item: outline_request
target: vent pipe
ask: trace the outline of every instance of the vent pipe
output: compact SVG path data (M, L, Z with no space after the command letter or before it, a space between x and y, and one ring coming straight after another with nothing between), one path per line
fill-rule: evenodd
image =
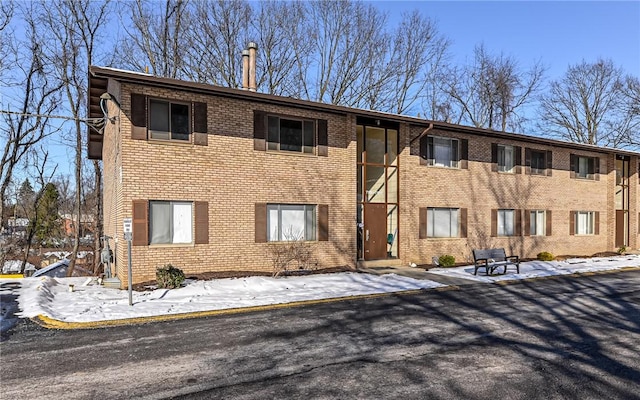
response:
M251 42L248 44L249 54L249 90L254 92L257 90L256 75L256 57L257 45L255 42Z
M249 88L249 69L250 61L249 63L250 56L250 52L246 49L242 51L242 89L244 90L248 90Z

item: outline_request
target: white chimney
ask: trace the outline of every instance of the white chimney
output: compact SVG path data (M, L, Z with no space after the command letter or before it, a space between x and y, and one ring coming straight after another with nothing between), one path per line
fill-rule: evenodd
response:
M250 53L249 50L243 50L242 53L242 89L244 90L248 90L249 88L249 67L250 63L249 61L250 57Z
M257 90L256 75L256 57L257 45L255 42L251 42L248 44L249 52L249 90L254 92Z

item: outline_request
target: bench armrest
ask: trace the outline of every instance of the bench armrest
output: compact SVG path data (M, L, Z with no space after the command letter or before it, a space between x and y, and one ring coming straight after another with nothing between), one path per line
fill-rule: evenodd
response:
M488 259L486 258L479 258L481 259L477 259L474 261L474 265L487 264L488 264Z
M510 259L515 259L515 262L519 262L519 256L515 255L510 255L512 256L508 256L507 255L506 260L510 261Z

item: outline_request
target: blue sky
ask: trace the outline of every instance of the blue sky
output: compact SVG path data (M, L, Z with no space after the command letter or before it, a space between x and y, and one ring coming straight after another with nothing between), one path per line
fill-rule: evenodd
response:
M553 79L563 75L568 66L582 61L593 62L599 58L612 59L614 63L633 75L640 76L640 1L401 1L374 1L373 4L389 13L390 22L394 24L401 16L402 12L417 9L436 21L440 32L452 41L451 49L455 61L464 62L465 57L472 57L474 46L482 42L490 52L511 55L525 67L540 58L548 68L547 77Z

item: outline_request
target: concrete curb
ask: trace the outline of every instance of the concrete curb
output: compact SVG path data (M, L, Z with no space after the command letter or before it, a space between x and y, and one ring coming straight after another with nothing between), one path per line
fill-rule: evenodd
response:
M458 286L446 286L427 289L417 289L401 291L333 298L300 301L268 305L205 311L132 318L99 321L81 322L67 322L54 319L45 315L39 315L30 319L44 328L51 329L65 330L86 329L96 329L100 328L161 322L227 315L282 309L318 304L336 303L345 301L369 299L402 295L409 295L423 293L429 291L442 291L459 290Z
M16 279L24 279L24 275L22 274L0 274L0 279L9 279L13 280Z

